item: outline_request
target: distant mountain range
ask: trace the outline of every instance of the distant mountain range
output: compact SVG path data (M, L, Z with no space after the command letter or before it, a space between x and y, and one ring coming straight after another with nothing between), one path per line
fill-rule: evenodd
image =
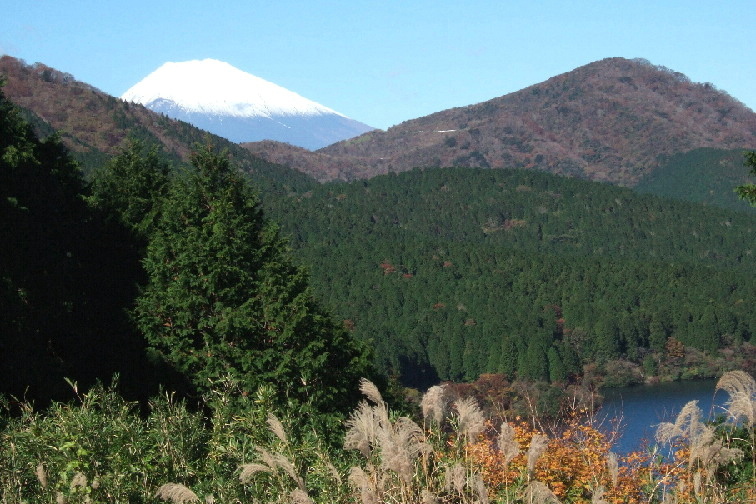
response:
M181 120L235 142L274 140L313 150L353 137L374 129L284 88L238 69L227 63L211 59L164 64L120 96L124 101L142 104L149 109L175 119Z
M397 125L385 131L376 130L316 151L274 141L243 143L244 149L217 136L212 140L230 149L245 171L260 171L291 186L306 187L304 173L319 181L368 178L381 173L406 171L412 168L441 166L526 168L634 187L645 192L734 208L749 208L733 195L731 188L747 181L747 170L742 167L742 149L756 149L756 113L710 84L695 84L680 74L645 61L613 58L589 64L525 89L483 103L447 110ZM162 145L169 156L185 160L194 142L203 141L208 134L184 121L171 119L132 102L119 100L75 79L71 75L39 63L30 65L9 56L0 57L0 74L6 78L4 93L27 111L37 127L47 133L58 130L66 144L84 164L85 170L117 152L127 135ZM267 113L272 116L280 112L275 99L269 99ZM300 97L310 107L322 107Z
M402 123L385 131L374 131L353 139L340 142L314 153L268 144L245 144L252 152L271 161L286 164L320 180L368 178L378 174L405 171L414 167L457 166L498 168L523 167L632 187L675 154L699 148L735 149L756 147L756 113L711 84L693 83L684 75L642 60L610 58L589 64L519 91L481 103L447 110Z

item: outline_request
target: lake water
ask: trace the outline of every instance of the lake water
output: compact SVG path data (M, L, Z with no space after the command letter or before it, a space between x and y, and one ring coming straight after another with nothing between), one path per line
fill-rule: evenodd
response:
M656 426L661 422L673 422L684 405L690 401L697 400L704 419L713 418L724 411L720 408L729 398L728 394L722 390L715 392L716 380L701 380L611 389L604 390L605 401L597 417L606 422L617 418L621 419L620 425L621 437L612 450L621 455L640 449L644 446L644 441L653 443Z

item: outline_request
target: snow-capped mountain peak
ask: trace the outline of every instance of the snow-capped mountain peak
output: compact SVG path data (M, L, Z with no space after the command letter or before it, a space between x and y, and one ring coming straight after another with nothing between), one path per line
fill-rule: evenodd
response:
M251 142L267 139L285 142L312 150L368 132L373 128L270 82L238 69L227 63L212 59L165 63L123 94L122 100L141 104L152 110L189 123L235 142Z
M307 99L296 93L261 78L238 69L228 63L212 59L165 63L122 95L122 100L148 105L158 101L169 100L184 111L238 117L270 117L282 115L298 115L307 116L325 114L333 114L342 115L329 108Z

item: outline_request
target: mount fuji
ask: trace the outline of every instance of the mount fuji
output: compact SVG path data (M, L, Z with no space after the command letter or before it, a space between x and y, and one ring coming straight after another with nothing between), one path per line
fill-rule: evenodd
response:
M154 111L188 123L234 142L252 142L264 140L274 140L313 150L356 136L374 129L273 83L238 69L227 63L212 59L181 62L167 62L124 93L121 97L124 101L139 103Z

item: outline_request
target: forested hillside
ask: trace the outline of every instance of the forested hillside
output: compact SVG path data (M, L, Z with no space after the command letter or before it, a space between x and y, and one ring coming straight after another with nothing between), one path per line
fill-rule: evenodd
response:
M407 383L428 384L438 379L472 380L482 373L502 373L509 377L559 381L582 372L586 363L607 363L621 359L641 364L647 376L674 358L677 343L715 355L718 348L750 341L756 332L756 319L751 308L756 292L752 277L756 229L750 215L634 194L631 190L528 171L447 168L419 170L346 184L325 184L299 198L282 199L271 211L291 236L301 260L310 267L319 294L359 337L373 341L383 370L400 373ZM711 372L688 366L688 374Z

